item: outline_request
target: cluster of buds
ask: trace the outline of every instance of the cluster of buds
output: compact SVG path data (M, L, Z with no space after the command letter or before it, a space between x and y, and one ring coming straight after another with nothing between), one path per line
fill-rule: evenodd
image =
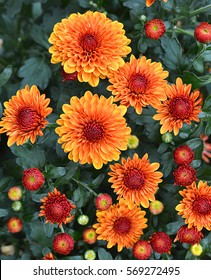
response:
M194 158L194 153L192 149L188 146L187 145L183 145L176 148L173 153L174 160L177 165L178 165L174 172L173 171L174 181L175 185L184 186L186 186L192 184L196 179L196 170L191 166L190 165Z

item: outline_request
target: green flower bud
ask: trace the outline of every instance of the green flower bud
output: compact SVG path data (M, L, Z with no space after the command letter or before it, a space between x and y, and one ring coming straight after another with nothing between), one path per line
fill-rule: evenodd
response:
M84 225L88 224L89 220L89 217L86 215L83 214L81 215L77 218L77 220L80 225Z

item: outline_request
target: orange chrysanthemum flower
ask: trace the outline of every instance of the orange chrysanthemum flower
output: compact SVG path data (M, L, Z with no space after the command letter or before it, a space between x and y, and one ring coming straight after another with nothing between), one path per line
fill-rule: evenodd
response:
M165 87L166 89L167 81L164 79L168 77L168 72L163 70L162 64L159 62L151 62L151 59L148 59L144 56L138 59L131 55L130 62L125 63L125 65L121 67L116 71L113 71L108 74L109 82L113 85L109 85L107 88L115 97L114 101L120 101L121 104L127 106L125 107L133 106L138 114L142 114L142 108L148 105L154 106L162 101L166 100Z
M130 40L125 35L125 31L122 23L108 19L104 13L88 11L84 14L74 13L67 18L56 24L53 31L50 36L49 41L52 45L49 50L52 55L51 62L54 64L61 62L65 72L70 74L76 72L77 72L79 81L83 82L87 82L94 87L98 85L100 78L106 78L107 74L110 70L116 70L125 63L122 57L126 57L131 51L131 47L128 47Z
M156 1L154 0L146 0L146 6L149 7ZM169 0L162 0L163 2L167 2Z
M45 216L46 218L46 223L56 223L60 226L61 226L63 222L64 224L68 223L72 221L74 217L71 213L72 209L74 209L76 206L70 203L71 202L67 199L65 194L61 194L55 187L53 192L49 192L47 197L45 197L40 200L43 204L40 208L39 216Z
M163 181L161 178L163 174L159 171L155 171L160 167L159 163L154 163L150 164L148 157L148 154L145 154L142 159L137 156L139 155L135 153L132 159L129 157L126 159L122 157L122 164L116 163L115 165L111 165L110 168L113 171L108 173L111 177L108 181L112 183L112 188L114 188L114 192L118 195L118 200L122 197L127 200L135 203L144 207L149 207L149 201L155 201L155 194L158 189L158 184Z
M207 229L207 230L211 230L211 186L208 186L206 182L199 181L198 185L194 182L183 190L179 192L183 199L176 207L177 212L178 210L178 215L181 215L184 219L185 217L185 223L188 224L188 228L195 226L199 232L200 231L204 228L203 227Z
M131 202L125 201L124 199L120 199L118 203L111 206L108 210L102 211L96 211L97 219L98 223L92 226L96 229L96 233L99 234L97 238L99 240L104 240L108 241L107 248L111 248L117 244L117 249L119 253L123 248L123 247L130 248L138 241L140 237L143 233L143 229L147 227L147 220L145 217L146 212L141 210L138 206Z
M42 130L48 122L45 118L52 112L52 108L47 107L50 101L50 98L45 98L45 94L40 95L38 88L34 84L30 89L27 84L24 89L19 90L16 95L11 98L8 102L4 102L5 109L3 115L4 116L0 122L0 133L5 133L9 136L7 144L10 146L14 144L20 145L24 144L28 140L35 144L36 136L38 135L42 136L43 134Z
M63 107L64 114L60 115L61 119L57 120L59 126L55 131L60 136L58 143L62 144L62 147L68 155L69 159L82 164L88 163L93 164L96 169L101 169L104 163L105 165L108 161L119 160L120 150L126 150L131 129L127 126L125 118L123 117L126 112L126 107L113 104L113 98L111 97L107 99L103 96L93 95L88 90L83 97L79 98L75 96L70 99L70 105L66 104Z
M157 114L152 119L159 120L161 125L162 125L160 130L161 134L163 134L168 131L170 132L174 131L174 135L178 135L179 131L182 127L184 123L191 124L191 120L192 121L200 122L198 116L201 110L201 103L200 92L197 90L191 92L191 84L186 85L182 82L181 78L177 78L176 84L168 85L166 89L166 92L168 99L162 103L158 105L157 110Z
M43 256L43 260L55 260L55 259L54 255L50 252L51 253L46 254Z

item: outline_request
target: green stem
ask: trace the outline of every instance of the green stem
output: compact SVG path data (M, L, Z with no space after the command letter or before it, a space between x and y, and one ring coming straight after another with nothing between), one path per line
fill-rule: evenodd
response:
M185 30L180 28L176 28L172 30L168 30L172 32L173 32L173 31L177 33L186 34L184 35L194 36L194 32L192 31Z
M202 49L194 58L189 64L186 69L185 71L189 71L191 68L194 62L203 54L206 49L206 45L204 44L203 43L203 48Z
M73 182L74 181L79 185L83 186L84 187L91 193L95 196L99 195L91 189L88 185L80 181L75 179L76 178L72 178Z
M65 232L63 226L61 224L59 227L62 233L64 233Z
M203 12L206 11L211 8L211 4L208 5L203 7L201 7L199 8L190 12L188 15L182 15L175 18L170 21L173 21L175 22L183 18L190 17L194 16L195 15Z

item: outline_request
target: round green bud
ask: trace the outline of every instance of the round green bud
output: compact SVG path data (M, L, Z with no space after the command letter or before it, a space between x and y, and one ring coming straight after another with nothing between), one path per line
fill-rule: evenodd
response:
M94 260L96 257L96 253L92 250L87 250L84 255L84 258L87 260Z
M162 141L166 143L171 143L173 139L173 137L171 133L169 132L167 132L163 134L162 137Z
M12 204L12 209L15 211L20 211L22 207L22 203L19 201L14 201Z
M89 217L86 215L83 214L81 215L77 218L78 223L81 225L87 225L89 221Z

